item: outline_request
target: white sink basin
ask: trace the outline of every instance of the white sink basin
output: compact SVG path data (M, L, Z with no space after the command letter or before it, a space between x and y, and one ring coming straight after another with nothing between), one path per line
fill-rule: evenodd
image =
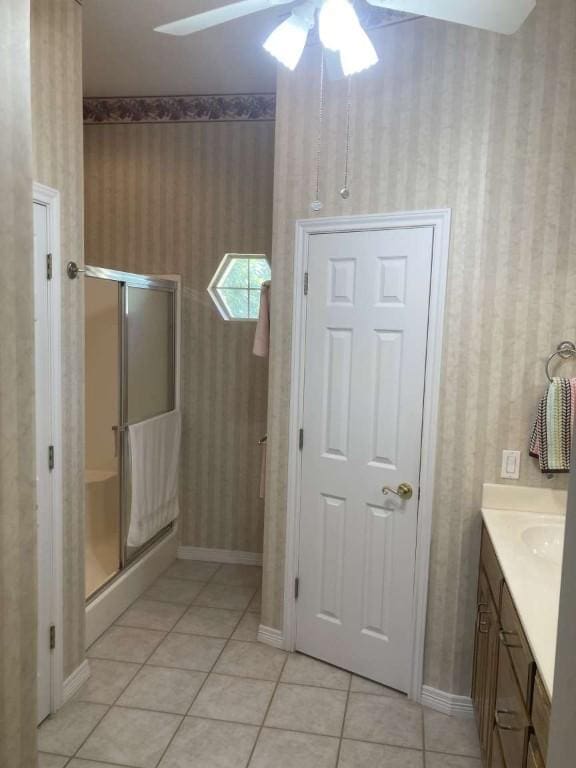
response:
M533 555L558 565L562 564L563 549L564 541L564 524L546 524L528 527L522 532L521 536L524 543Z

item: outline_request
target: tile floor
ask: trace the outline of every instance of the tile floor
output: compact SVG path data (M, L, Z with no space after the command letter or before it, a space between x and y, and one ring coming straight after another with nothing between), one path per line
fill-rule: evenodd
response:
M39 728L40 768L108 768L116 766L135 768L341 768L480 768L478 742L473 721L452 719L412 703L401 694L305 656L287 653L256 642L260 605L260 568L191 561L178 561L88 649L92 676L74 699Z

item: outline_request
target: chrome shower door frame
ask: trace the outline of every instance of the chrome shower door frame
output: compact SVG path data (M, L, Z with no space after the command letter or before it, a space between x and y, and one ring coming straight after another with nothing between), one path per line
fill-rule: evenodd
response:
M119 556L119 571L88 598L90 602L105 589L152 546L171 531L175 524L171 523L140 547L129 558L127 542L129 523L129 501L130 475L128 429L129 424L128 377L128 318L126 294L129 287L158 290L173 294L170 333L172 341L171 357L172 363L170 372L171 406L167 412L178 406L178 398L177 373L178 369L177 352L177 322L178 290L179 284L177 279L138 274L92 266L85 266L85 277L103 279L118 283L119 332L119 367L120 379L119 384L118 443L119 475L120 479L119 496L120 521Z

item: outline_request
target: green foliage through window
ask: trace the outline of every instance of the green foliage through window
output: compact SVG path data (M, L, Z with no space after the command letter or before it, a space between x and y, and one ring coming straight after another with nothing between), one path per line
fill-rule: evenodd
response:
M262 282L271 279L271 269L265 255L227 254L215 274L208 288L210 294L224 318L230 320L253 320L257 319L259 312L260 293Z

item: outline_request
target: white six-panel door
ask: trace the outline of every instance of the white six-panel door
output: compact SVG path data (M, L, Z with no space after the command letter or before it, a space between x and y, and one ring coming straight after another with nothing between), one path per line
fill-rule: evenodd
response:
M410 684L418 495L428 319L432 258L433 226L420 227L313 234L309 238L307 315L306 323L300 525L296 649L405 692ZM409 483L414 493L408 501L382 489L385 485L395 490L400 483Z

